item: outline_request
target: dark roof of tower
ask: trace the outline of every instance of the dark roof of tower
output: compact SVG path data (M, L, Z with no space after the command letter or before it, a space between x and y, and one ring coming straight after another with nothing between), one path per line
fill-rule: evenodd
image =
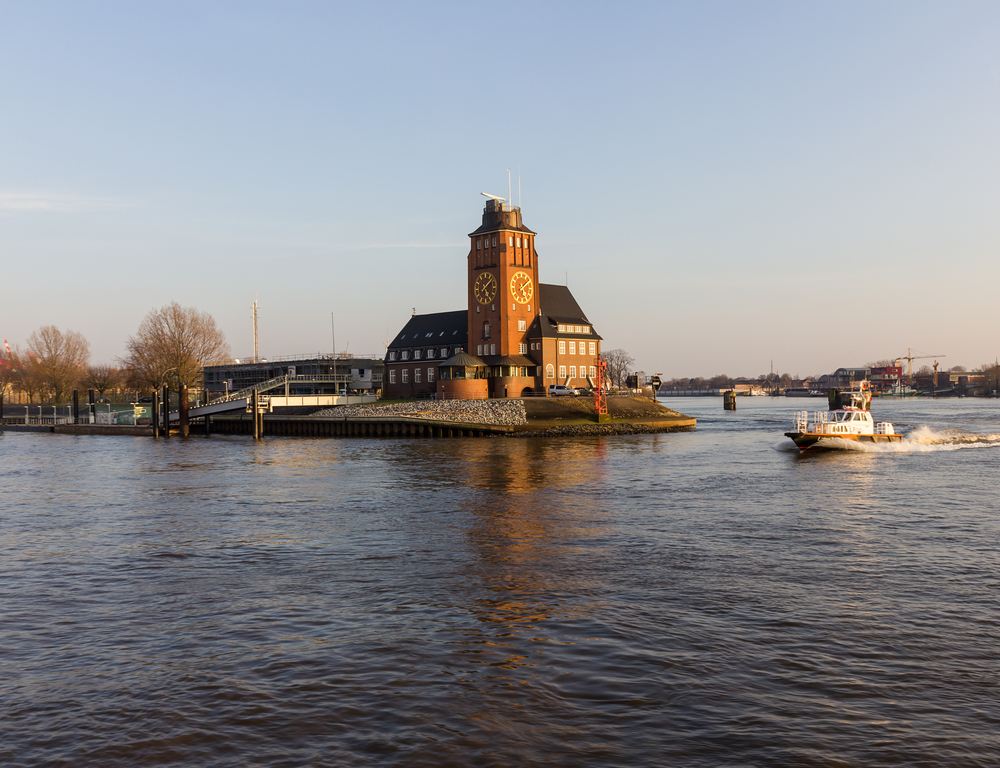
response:
M468 310L453 311L412 316L408 322L387 347L391 350L445 346L466 346L468 338Z
M533 234L537 234L523 225L520 207L514 207L502 201L491 199L485 204L481 226L471 233L470 236L490 232L511 230Z

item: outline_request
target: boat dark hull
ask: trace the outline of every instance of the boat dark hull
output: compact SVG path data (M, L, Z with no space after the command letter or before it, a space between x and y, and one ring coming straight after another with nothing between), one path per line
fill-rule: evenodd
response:
M902 435L868 434L825 434L794 432L789 432L784 435L790 438L801 450L814 449L835 449L844 447L844 441L876 444L896 442L902 442Z

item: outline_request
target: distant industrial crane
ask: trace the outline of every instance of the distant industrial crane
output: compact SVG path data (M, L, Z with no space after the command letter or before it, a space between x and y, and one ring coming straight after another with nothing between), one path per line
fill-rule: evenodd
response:
M907 375L908 383L911 387L913 380L912 373L912 361L916 359L925 359L943 357L947 356L942 354L920 355L916 356L912 355L912 349L908 348L908 355L895 358L894 362L898 365L903 360L907 360L908 364L908 368ZM935 370L936 372L937 365L935 365Z

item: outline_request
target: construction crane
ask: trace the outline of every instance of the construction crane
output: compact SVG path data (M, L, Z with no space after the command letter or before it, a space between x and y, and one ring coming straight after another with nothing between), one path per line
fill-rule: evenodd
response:
M942 354L922 355L912 356L912 349L908 348L908 355L895 358L895 362L897 366L903 360L907 360L908 366L907 376L909 385L912 386L913 379L912 374L912 361L916 359L926 359L942 357L946 357L947 356ZM937 366L935 364L935 372Z

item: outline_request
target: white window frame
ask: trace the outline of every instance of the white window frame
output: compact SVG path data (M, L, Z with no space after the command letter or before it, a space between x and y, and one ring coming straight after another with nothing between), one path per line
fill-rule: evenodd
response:
M558 343L559 354L566 354L566 341L561 339Z
M401 383L405 384L409 383L409 371L406 367L401 370Z
M546 379L555 379L555 370L553 364L549 363L546 367Z
M396 382L396 370L394 369L390 369L389 374L389 383L391 384L395 384Z
M596 342L589 342L589 355L591 356L595 356L596 354Z
M435 380L435 375L433 366L427 369L427 382L432 384Z
M559 380L565 380L566 376L566 366L564 365L560 365L559 368Z
M574 341L569 341L569 354L571 355L575 355L576 353L576 342Z
M574 364L569 367L569 376L571 380L577 378L577 368Z

